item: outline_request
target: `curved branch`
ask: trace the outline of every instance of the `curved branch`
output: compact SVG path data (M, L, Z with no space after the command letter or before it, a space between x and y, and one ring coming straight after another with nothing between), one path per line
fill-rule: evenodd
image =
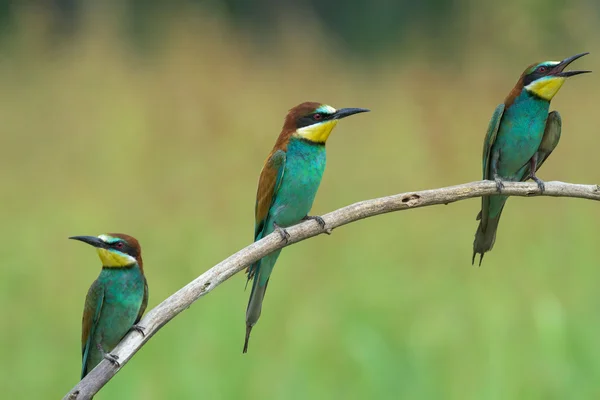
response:
M275 250L324 233L329 230L366 218L390 212L435 205L446 204L471 198L498 194L494 181L479 181L460 185L436 189L404 193L358 202L321 216L326 223L326 229L322 229L316 221L308 221L286 228L290 236L288 243L284 245L278 233L271 234L239 251L216 265L179 290L147 313L139 323L145 330L145 336L135 331L130 332L111 353L117 355L120 363L117 367L105 359L71 390L63 399L80 400L90 399L107 383L158 330L194 302L249 265ZM543 195L535 183L504 182L503 195L524 197L541 195L559 197L568 197L595 200L600 200L600 185L572 184L555 181L545 183L545 191Z

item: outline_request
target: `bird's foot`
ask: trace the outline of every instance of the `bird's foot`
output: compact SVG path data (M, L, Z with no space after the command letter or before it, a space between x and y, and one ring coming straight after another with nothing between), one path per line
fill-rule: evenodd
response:
M137 325L133 325L130 330L132 331L136 331L138 332L144 337L146 336L145 329L145 328L141 326L136 324Z
M530 175L530 177L537 185L541 192L542 193L544 193L545 189L545 183L534 174L532 175Z
M500 177L495 177L494 181L495 181L497 193L501 193L503 188L504 188L504 185Z
M319 224L322 229L325 229L325 233L329 235L330 233L331 235L332 231L331 229L326 229L326 224L323 218L319 216L311 216L307 215L301 220L305 221L310 220L314 220Z
M287 245L288 241L289 243L290 235L286 230L275 223L273 223L273 225L275 229L275 231L277 231L281 237L281 238Z
M110 353L105 353L103 357L109 361L114 365L117 367L120 367L120 364L118 360L120 358L116 355L114 355Z

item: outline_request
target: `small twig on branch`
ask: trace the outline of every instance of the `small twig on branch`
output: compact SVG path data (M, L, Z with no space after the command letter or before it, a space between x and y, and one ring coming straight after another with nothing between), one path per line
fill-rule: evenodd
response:
M111 353L117 355L121 365L117 366L105 359L71 390L62 400L82 400L91 399L132 357L159 329L201 297L255 261L276 250L320 234L332 229L366 218L390 212L435 205L446 204L471 198L498 194L495 181L480 181L460 185L436 189L404 193L375 199L362 201L339 209L322 216L327 225L324 230L317 221L310 220L286 229L290 236L288 243L284 244L279 234L271 234L237 252L207 271L149 311L139 323L145 329L145 336L138 332L130 332ZM545 191L542 195L536 183L521 183L505 182L502 194L509 196L545 196L578 198L594 200L600 200L600 185L571 184L555 181L545 183ZM477 210L473 209L473 217Z

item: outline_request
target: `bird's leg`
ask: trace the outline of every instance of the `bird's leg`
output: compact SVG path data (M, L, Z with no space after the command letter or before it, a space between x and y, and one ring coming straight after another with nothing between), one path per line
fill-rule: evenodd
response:
M324 229L326 228L326 224L322 217L318 216L310 216L308 215L304 217L303 216L302 221L313 220L315 220L320 226L323 230ZM332 233L332 230L330 229L326 229L325 232L328 235Z
M528 178L530 178L535 181L537 185L541 192L542 194L545 190L545 185L543 181L536 176L537 163L538 159L538 153L536 152L532 157L529 162L530 166L530 173Z
M110 353L105 352L101 344L97 342L96 348L100 351L104 358L111 362L111 363L117 367L121 367L120 366L119 360L118 362L119 357Z
M501 193L503 188L504 188L504 185L500 177L496 174L494 176L494 180L496 184L496 190L499 192L497 193Z
M279 233L283 241L287 244L289 240L290 236L288 232L286 230L275 223L273 223L273 226L276 232L277 231Z
M118 360L119 357L110 353L104 353L104 355L103 357L111 362L111 363L117 367L120 367L120 364Z
M120 367L120 364L118 360L120 358L116 355L114 355L110 353L104 353L104 355L103 357L111 362L111 363L117 367Z
M314 220L324 229L326 224L322 217L318 216L311 216L307 215L301 219L303 220L301 221Z
M501 194L503 187L504 189L504 185L497 171L498 167L498 163L500 156L500 150L492 152L492 156L490 165L491 169L491 172L496 184L496 188L499 194L500 192Z
M131 327L130 331L135 331L139 332L144 338L146 336L145 332L145 328L139 325L135 324Z

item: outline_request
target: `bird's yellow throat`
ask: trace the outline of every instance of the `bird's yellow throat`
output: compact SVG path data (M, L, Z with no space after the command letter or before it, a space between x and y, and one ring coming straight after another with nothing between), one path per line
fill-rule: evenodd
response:
M115 268L123 267L131 265L137 262L135 258L126 254L101 248L97 248L97 251L100 258L104 267Z
M566 79L565 77L549 76L534 81L525 87L526 90L545 100L550 101L557 93L562 86Z
M317 143L325 143L332 131L335 126L336 126L338 122L337 118L332 120L326 121L301 128L297 129L296 134L298 136L309 141Z

